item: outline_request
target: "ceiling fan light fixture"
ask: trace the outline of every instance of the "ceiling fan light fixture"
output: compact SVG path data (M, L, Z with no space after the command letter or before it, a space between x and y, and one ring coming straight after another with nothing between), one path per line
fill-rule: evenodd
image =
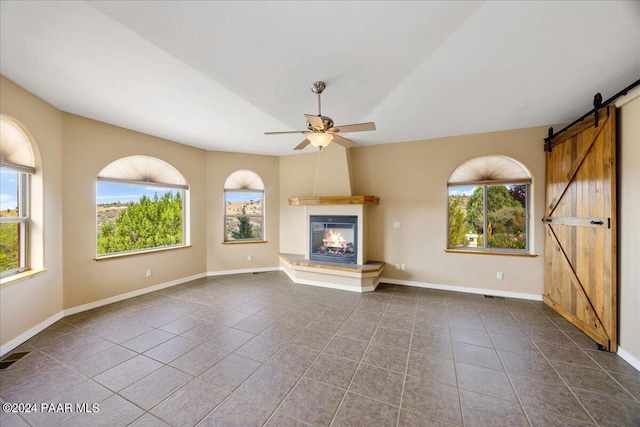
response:
M327 146L333 139L333 134L318 132L314 132L307 135L307 139L310 141L312 145L318 148L323 148Z

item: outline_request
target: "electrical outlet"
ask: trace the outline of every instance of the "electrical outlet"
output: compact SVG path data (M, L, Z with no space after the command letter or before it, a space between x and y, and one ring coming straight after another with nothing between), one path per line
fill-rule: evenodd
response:
M402 271L406 270L405 269L405 264L401 264L400 266Z
M396 266L396 270L400 270L400 264L399 263L394 266Z
M503 280L503 272L497 272L497 276L496 276L498 280Z
M250 255L248 256L247 257L247 261L252 261L252 256Z
M146 272L146 276L147 278L152 277L152 269L147 269Z
M398 228L399 229L401 225L400 222L396 221L397 222L393 222L393 226L394 228Z

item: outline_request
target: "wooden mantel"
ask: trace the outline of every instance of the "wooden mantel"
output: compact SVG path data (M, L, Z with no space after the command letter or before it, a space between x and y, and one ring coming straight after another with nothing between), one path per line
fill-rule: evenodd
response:
M335 196L313 197L294 197L288 199L289 205L293 206L316 205L379 205L379 197L375 196L357 195L355 196Z

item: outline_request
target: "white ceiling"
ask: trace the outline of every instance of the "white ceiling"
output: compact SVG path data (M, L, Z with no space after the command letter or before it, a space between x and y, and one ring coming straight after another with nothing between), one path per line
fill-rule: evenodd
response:
M291 154L303 135L263 136L264 131L305 130L304 113L317 114L317 98L309 86L318 79L328 83L322 98L322 113L333 118L337 125L375 121L378 131L346 134L360 146L571 122L592 108L593 95L600 91L605 100L640 77L640 1L535 2L339 1L228 2L224 1L0 1L0 73L61 110L205 149L278 155Z

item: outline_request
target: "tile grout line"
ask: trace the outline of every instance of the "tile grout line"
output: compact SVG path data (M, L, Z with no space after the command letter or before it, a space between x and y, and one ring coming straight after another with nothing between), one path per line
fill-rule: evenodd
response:
M338 334L339 328L332 336L327 343L310 364L287 393L280 403L276 407L267 419L263 425L269 422L273 417L277 411L282 405L291 392L305 376L311 367L315 363L334 337ZM284 346L288 345L298 334L296 334L281 348L270 358L261 366L263 366L280 352ZM286 416L306 424L305 422L287 414ZM318 317L321 313L320 311L314 318L314 319ZM298 332L298 333L304 331L304 327ZM300 346L302 348L308 348ZM314 351L316 350L308 349Z
M387 302L384 310L382 314L379 319L375 329L369 340L366 348L361 357L357 367L353 375L339 404L329 425L330 427L334 423L337 415L339 411L342 406L351 386L356 375L369 348L374 337L380 326L380 322L381 322L395 292L397 288L397 285L394 285L393 292L391 296Z
M551 361L547 356L540 348L537 342L536 342L531 338L533 343L543 356L547 362L561 379L572 395L579 403L585 411L598 427L600 425L595 418L595 416L587 408L579 397L575 393L573 389L560 374L555 366L551 362ZM541 310L538 309L546 318L572 342L575 344L571 337L554 322L551 319L548 315ZM577 347L581 350L592 360L597 364L604 373L611 377L611 375L587 353L579 346L576 344ZM598 394L601 393L585 390ZM529 334L525 330L525 333ZM627 390L623 388L625 391Z
M451 353L456 381L456 393L458 397L458 406L460 413L462 423L460 424L464 427L465 423L464 410L462 404L462 400L460 394L460 390L458 376L458 371L455 354L453 337L451 335L451 325L449 319L448 312L449 314L448 300L445 295L444 301L445 303L445 311L447 314L447 326L449 338L449 342L451 343Z
M498 350L495 346L495 342L489 333L488 334L489 338L492 343L497 356L503 368L506 377L518 401L520 408L524 414L525 417L530 426L534 426L529 415L525 409L524 405L518 393L506 368ZM520 323L513 315L513 314L509 308L508 310L510 315L519 326ZM481 316L481 321L484 323ZM530 337L529 340L533 343ZM486 330L486 324L485 327Z
M163 364L163 366L168 366L193 377L188 383L174 391L157 403L154 407L161 403L165 400L170 398L170 397L175 395L179 392L184 389L190 384L195 381L196 378L199 378L199 375L195 376L190 373L186 372L182 370L169 365L170 362L180 357L180 356L172 360L168 363L165 363L161 361L154 359L151 357L130 348L117 343L115 344L132 351L136 353L140 356L143 356L156 361ZM165 420L151 413L151 409L147 410L139 406L139 405L123 396L117 391L112 390L97 382L92 379L87 377L90 380L105 388L113 393L109 398L116 395L142 410L143 414L139 417L132 421L133 423L143 417L147 414L162 420L162 421L166 421ZM226 400L226 398L218 404L210 411L205 414L201 419L197 421L196 425L202 421L205 418ZM161 367L155 370L144 376L133 383L123 388L121 391L133 384L144 379L153 373L158 371ZM153 326L141 323L152 328L152 330L159 330L165 332L172 333L167 331L160 329L160 327L173 322L171 321L154 328ZM195 340L199 342L199 345L193 349L189 350L191 351L205 344L206 342ZM181 314L181 318L173 320L178 320L189 316L189 314L177 313ZM167 341L162 342L157 345L146 350L145 352L157 347ZM200 320L207 322L208 320L195 317ZM167 296L170 298L173 298L182 299L178 297ZM226 331L232 328L234 326L231 326L224 330ZM172 339L182 334L176 335L172 334L175 336L169 339ZM226 397L228 398L234 392L232 392ZM213 337L220 335L223 331ZM117 366L125 362L124 361L119 364L115 366ZM229 354L233 354L232 350ZM206 303L205 303L205 305L211 305ZM189 301L188 299L184 301ZM212 323L211 321L207 323ZM145 335L143 334L137 336ZM167 421L168 425L170 423ZM152 308L151 306L148 308ZM132 339L136 337L130 338ZM221 389L225 391L227 390ZM63 362L58 361L61 363ZM176 313L178 312L173 312ZM227 325L222 325L225 326ZM150 332L152 331L147 331ZM182 337L185 338L187 337Z
M304 376L326 348L334 337L337 336L337 332L338 334L340 327L334 334L331 338L319 353L314 360L305 371L288 392L282 400L276 407L265 421L264 424L268 423L273 417L284 401L288 396L293 389L300 381ZM299 335L297 334L292 337L284 344L271 356L264 362L258 362L262 364L261 365L260 367L256 369L256 371L263 367L264 366L272 359L278 354L279 354L282 349L291 342L291 341L295 336ZM232 395L243 384L253 375L253 372L250 376L245 379L242 383L238 385L234 391L229 394L225 400L226 401L228 397ZM300 421L306 424L306 422L299 420L294 417L287 415L289 417L298 421ZM318 317L321 313L320 311L314 318L314 319ZM358 306L356 306L351 310L351 314L355 309ZM312 322L310 321L305 325L305 327L310 323ZM305 328L303 327L298 333L302 331ZM224 401L217 405L220 406ZM329 307L329 305L326 306L325 309ZM308 349L314 351L316 350ZM230 352L234 354L236 353L232 352ZM254 359L249 358L249 359L254 360ZM256 336L258 335L260 334L256 334ZM213 412L214 408L211 412ZM335 299L338 297L334 298ZM288 322L283 322L286 323ZM336 411L337 413L337 408Z
M396 427L399 427L403 404L404 395L408 370L409 361L411 356L411 349L413 340L413 336L415 328L415 324L417 316L417 305L418 301L416 299L414 310L409 346L407 354L407 359L405 363L405 369L404 373L401 393L398 413L396 423Z
M596 426L600 425L595 419L591 412L587 410L583 403L574 392L573 390L566 381L560 374L555 367L544 353L540 348L537 342L530 336L528 331L523 328L524 332L549 365L562 381L567 388L571 394L577 401L593 421ZM549 318L543 311L538 308L534 306L534 308L546 318L549 319ZM554 322L550 322L557 328L564 333ZM520 321L516 320L520 325Z

